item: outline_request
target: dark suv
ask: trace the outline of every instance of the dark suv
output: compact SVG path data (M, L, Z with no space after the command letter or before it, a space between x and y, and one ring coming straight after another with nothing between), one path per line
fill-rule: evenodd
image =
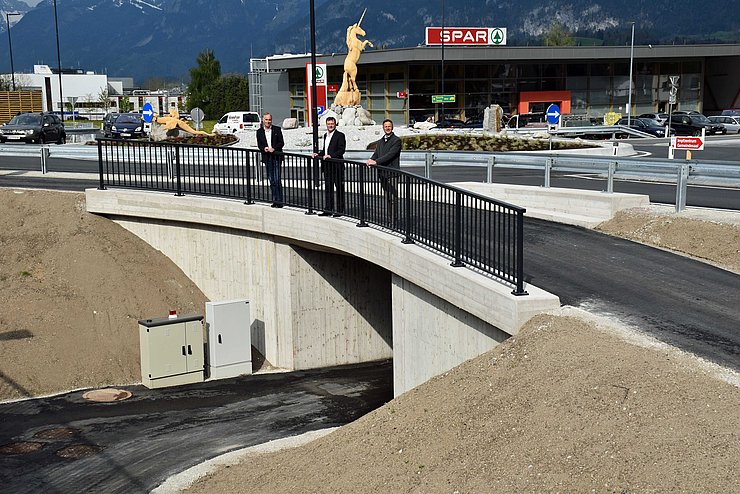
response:
M66 142L66 132L63 124L59 117L51 113L23 113L16 115L7 123L0 127L0 142L13 142L40 143L55 142L58 144L62 144Z
M702 134L702 129L706 129L706 134L710 135L723 133L724 127L720 124L712 123L702 114L674 114L671 117L671 127L675 129L677 135L681 135L698 136Z

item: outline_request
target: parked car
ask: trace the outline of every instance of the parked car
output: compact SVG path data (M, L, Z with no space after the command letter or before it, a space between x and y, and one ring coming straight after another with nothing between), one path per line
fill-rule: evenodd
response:
M723 133L736 133L740 134L740 116L712 116L708 117L709 122L721 124L724 126L725 130Z
M694 110L683 111L685 110L678 110L680 111L675 111L674 110L673 115L703 115L699 112Z
M450 119L444 118L446 119L436 122L437 128L461 128L465 127L465 122L459 119Z
M259 114L255 112L239 111L225 113L214 126L213 131L217 134L232 134L241 130L255 130L259 128L261 124L261 120Z
M703 114L690 114L682 113L676 114L674 113L671 118L671 125L676 131L676 135L686 135L697 136L702 134L702 129L706 129L706 134L710 135L722 133L725 128L720 124L712 123Z
M111 128L116 119L120 114L116 112L112 112L104 115L102 126L102 130L104 137L111 137L112 133Z
M665 137L666 127L662 125L656 120L645 118L631 118L629 126L630 128L659 137ZM619 125L628 126L628 118L622 118L616 123ZM676 134L675 128L669 128L669 137Z
M122 113L117 116L115 120L111 125L111 136L115 138L139 138L144 137L145 133L143 129L143 120L140 114L136 113Z
M740 117L740 108L731 108L729 109L724 109L721 113L722 116L733 116Z
M465 121L464 126L466 128L478 128L482 129L483 127L483 118L481 117L473 117L475 118L470 118Z
M40 143L55 142L58 144L62 144L66 142L66 133L64 125L59 117L50 113L23 113L16 115L7 123L0 127L0 143L11 142Z
M645 113L639 115L638 118L647 118L655 120L659 122L664 125L667 123L669 115L666 113Z

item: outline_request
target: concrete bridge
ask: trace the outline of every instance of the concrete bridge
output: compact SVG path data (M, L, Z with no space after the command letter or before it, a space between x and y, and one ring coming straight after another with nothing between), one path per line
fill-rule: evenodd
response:
M513 296L511 286L470 269L450 267L449 260L417 244L403 245L399 237L377 229L356 227L355 221L306 215L303 210L275 209L259 205L244 205L241 201L115 189L102 190L90 189L86 192L88 212L105 215L167 255L213 300L248 298L253 307L251 329L253 345L274 365L289 371L393 358L394 388L396 396L455 366L490 349L516 332L532 315L559 307L559 298L532 285L526 285L527 296ZM571 201L571 191L553 190L551 202ZM622 194L615 194L612 201L620 208L630 206ZM597 194L593 199L603 203L605 194Z

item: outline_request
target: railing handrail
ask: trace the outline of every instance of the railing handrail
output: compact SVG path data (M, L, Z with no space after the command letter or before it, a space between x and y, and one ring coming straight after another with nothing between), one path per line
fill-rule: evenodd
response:
M365 162L344 159L338 173L326 170L327 175L341 173L341 186L336 197L341 209L334 209L334 192L321 191L313 185L317 178L317 166L321 160L310 155L285 152L277 167L283 178L281 203L306 210L309 215L316 209L329 210L359 220L358 227L373 224L402 234L404 243L418 242L439 253L451 257L453 266L469 265L514 286L514 295L524 295L523 234L524 208L395 168L378 166L369 167ZM219 147L174 143L132 141L98 138L100 188L123 187L171 192L177 195L190 194L243 199L246 204L275 201L276 193L272 183L267 187L259 150L252 148ZM345 210L344 203L351 203Z

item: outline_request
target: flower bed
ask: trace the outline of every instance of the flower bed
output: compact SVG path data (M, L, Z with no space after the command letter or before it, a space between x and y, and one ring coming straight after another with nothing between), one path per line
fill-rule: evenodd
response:
M532 138L524 138L504 136L466 135L440 135L426 134L422 135L401 137L404 150L427 150L450 151L483 151L496 152L519 151L530 151L549 150L551 145L553 150L589 148L594 146L582 142L578 140L568 141L553 140L551 144L548 139Z

